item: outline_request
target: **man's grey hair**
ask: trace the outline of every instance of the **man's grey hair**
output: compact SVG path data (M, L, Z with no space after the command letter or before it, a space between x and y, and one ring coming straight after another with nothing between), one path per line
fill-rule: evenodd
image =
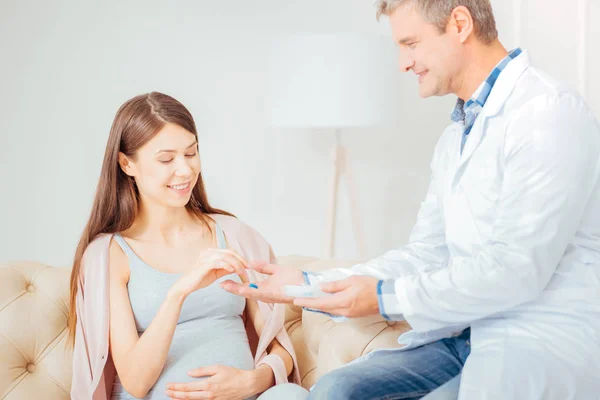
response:
M445 32L447 23L452 11L459 6L465 6L470 12L474 22L474 31L477 38L483 42L489 44L498 38L498 34L490 0L378 0L376 4L377 10L377 18L379 19L381 15L389 15L397 8L405 5L414 6L419 13L423 16L426 21L436 26L441 32Z

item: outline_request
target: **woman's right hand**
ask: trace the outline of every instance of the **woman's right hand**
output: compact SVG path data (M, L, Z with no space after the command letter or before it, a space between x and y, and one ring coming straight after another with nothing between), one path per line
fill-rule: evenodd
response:
M177 280L170 290L171 294L184 298L195 291L201 289L210 285L220 278L229 274L236 273L241 277L242 281L247 282L247 275L246 271L247 263L245 259L238 254L230 250L220 249L206 249L201 253L194 267L192 268Z

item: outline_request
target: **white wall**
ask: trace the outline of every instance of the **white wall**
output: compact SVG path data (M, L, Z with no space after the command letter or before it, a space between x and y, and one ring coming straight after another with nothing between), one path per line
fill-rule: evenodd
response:
M294 33L383 33L387 26L375 22L371 0L236 1L192 0L173 2L140 0L121 2L0 0L0 183L0 260L36 260L56 265L68 265L90 209L108 133L116 109L125 100L140 93L159 89L179 99L193 112L200 132L200 151L209 197L214 205L232 211L263 233L279 254L320 255L322 244L332 136L314 132L294 134L269 128L264 117L268 47L273 36ZM369 257L405 243L426 188L431 151L447 120L455 99L419 99L414 77L406 75L395 89L403 92L402 123L392 129L349 132L343 139L352 155L366 232ZM558 77L583 90L598 116L600 112L600 78L590 72L600 68L600 56L589 51L600 39L600 29L590 22L600 18L600 6L596 0L570 6L560 0L495 1L494 5L502 38L508 48L520 43L533 53L533 60ZM345 197L340 198L337 257L356 257ZM580 45L582 31L587 39L585 48ZM515 24L515 15L520 15L521 24Z

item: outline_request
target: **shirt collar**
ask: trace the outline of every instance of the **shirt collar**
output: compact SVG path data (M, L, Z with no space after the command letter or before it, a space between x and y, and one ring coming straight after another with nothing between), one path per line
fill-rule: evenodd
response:
M484 81L479 86L467 102L459 98L457 100L455 107L451 114L451 118L453 122L461 122L465 120L466 110L476 106L483 107L485 104L500 74L510 62L522 53L522 51L519 47L513 50L504 58L499 62Z

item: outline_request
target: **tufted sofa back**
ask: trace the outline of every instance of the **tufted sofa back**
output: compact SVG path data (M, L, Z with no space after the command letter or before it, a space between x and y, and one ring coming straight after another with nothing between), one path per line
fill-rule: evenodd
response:
M66 346L66 333L69 277L70 269L49 267L38 263L20 262L7 265L0 265L0 399L7 400L48 399L69 399L71 379L71 351Z
M0 400L65 400L69 398L72 370L72 352L66 345L66 328L70 269L29 262L0 263ZM338 324L322 314L307 312L298 307L291 305L286 308L286 328L292 340L298 359L302 385L307 388L313 385L320 376L360 356L378 348L398 347L397 337L408 328L404 324L385 321L382 317L362 318ZM352 262L318 260L310 257L290 256L278 259L281 264L316 272L327 268L352 266Z

